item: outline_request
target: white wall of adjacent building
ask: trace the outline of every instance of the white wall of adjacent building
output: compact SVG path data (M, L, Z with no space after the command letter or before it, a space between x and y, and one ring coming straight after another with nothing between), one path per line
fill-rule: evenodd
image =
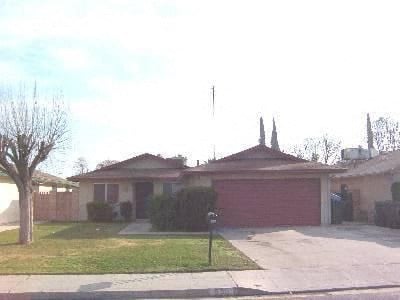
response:
M19 221L19 197L18 190L15 184L11 180L5 179L0 179L0 224L16 222ZM48 192L52 190L52 187L40 186L39 188L39 192Z

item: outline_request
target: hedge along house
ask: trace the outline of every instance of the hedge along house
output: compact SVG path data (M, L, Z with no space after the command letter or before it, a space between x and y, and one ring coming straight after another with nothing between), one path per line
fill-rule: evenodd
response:
M230 227L257 227L287 225L311 225L330 224L331 220L330 191L330 174L344 172L345 169L308 161L289 155L260 144L254 147L201 166L185 169L182 174L182 181L185 186L213 186L218 195L217 208L220 219L219 223L223 226Z
M186 168L182 159L178 158L164 158L146 153L129 159L97 170L80 175L70 177L69 180L79 182L80 190L79 194L80 220L87 220L87 211L86 207L87 203L92 201L112 203L115 213L119 213L119 203L129 201L133 203L133 220L138 219L146 219L148 202L151 196L164 193L172 193L179 189L181 185L179 180L181 172Z

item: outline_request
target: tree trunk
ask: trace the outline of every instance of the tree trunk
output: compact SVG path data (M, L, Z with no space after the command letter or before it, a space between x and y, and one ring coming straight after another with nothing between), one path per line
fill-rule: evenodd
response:
M31 242L33 242L33 229L34 213L34 198L33 191L31 188L30 197L30 232Z
M33 212L32 205L33 207L32 198L32 192L31 183L25 182L22 187L19 188L19 192L20 214L20 220L19 239L19 243L22 244L27 245L33 242Z

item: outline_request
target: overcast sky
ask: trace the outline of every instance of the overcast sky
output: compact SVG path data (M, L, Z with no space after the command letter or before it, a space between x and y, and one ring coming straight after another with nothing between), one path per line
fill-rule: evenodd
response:
M91 168L104 159L124 159L146 152L168 156L179 154L189 157L189 163L210 158L215 142L217 158L258 144L259 117L263 115L268 142L274 116L276 121L281 148L287 150L307 137L329 134L342 140L344 146L365 145L365 121L367 112L371 113L372 119L388 114L400 120L400 1L187 1L8 1L0 0L0 80L2 84L31 83L36 80L41 93L50 93L61 88L70 107L72 134L71 146L57 174L71 175L73 161L82 156L87 159ZM211 85L216 87L215 121L211 117Z

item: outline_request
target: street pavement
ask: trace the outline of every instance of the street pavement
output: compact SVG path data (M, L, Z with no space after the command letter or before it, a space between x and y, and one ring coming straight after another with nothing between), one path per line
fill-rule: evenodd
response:
M257 300L322 300L386 300L396 300L400 299L400 288L389 288L387 289L382 289L360 290L348 290L339 292L319 293L307 294L285 295L263 296L241 297L232 297L228 300L250 300L248 299ZM219 299L217 298L202 298L204 300Z
M270 270L236 271L228 271L193 273L134 274L77 275L13 275L0 277L0 298L12 294L16 296L39 297L38 299L84 299L92 297L99 299L130 298L185 298L208 297L249 296L295 293L339 291L340 290L400 287L400 277L391 277L390 273L395 275L399 266L387 266L386 271L377 274L372 277L362 273L363 269L358 273L353 271L352 275L357 281L348 276L343 276L345 271L339 270L335 273L331 273L331 270L321 270L317 273L307 269L294 273L290 270L282 271L278 274Z

